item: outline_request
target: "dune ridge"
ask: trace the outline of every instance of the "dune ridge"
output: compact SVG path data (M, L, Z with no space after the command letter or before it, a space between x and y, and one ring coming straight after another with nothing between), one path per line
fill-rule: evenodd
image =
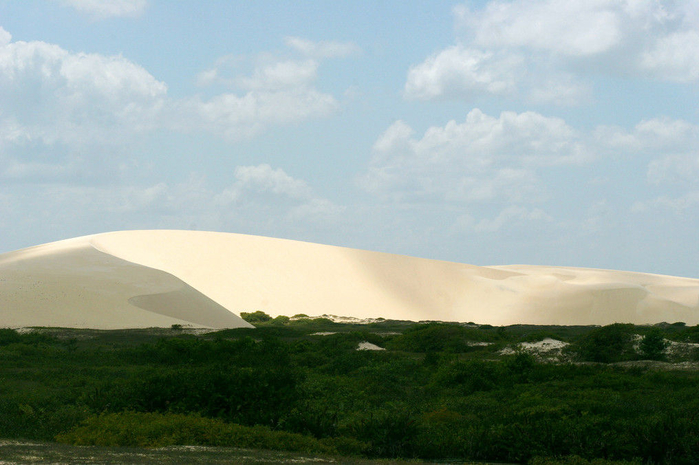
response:
M168 326L175 323L214 327L247 326L236 314L261 310L273 316L303 313L310 315L334 314L352 317L414 320L471 321L496 325L521 324L599 325L621 322L640 324L681 321L699 325L699 280L631 272L565 267L514 265L486 267L280 239L229 233L167 230L113 232L82 237L0 255L0 304L3 310L0 325L102 327ZM99 273L89 272L97 266Z

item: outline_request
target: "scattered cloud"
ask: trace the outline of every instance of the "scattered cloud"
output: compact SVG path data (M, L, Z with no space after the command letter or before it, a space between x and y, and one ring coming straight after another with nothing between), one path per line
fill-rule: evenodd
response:
M473 39L474 43L482 47L511 48L526 48L549 51L566 55L583 56L598 54L609 50L619 44L622 38L621 13L613 6L622 2L599 0L584 2L572 2L557 0L541 0L527 1L519 0L508 2L496 0L487 3L483 9L474 11L463 5L455 8L458 27L464 29Z
M570 2L558 0L493 0L476 9L461 5L454 8L457 30L456 44L432 55L409 70L404 90L405 97L424 100L446 98L473 100L481 93L492 95L507 94L535 104L575 105L589 101L592 94L592 81L595 76L636 77L683 83L699 82L699 16L689 2L675 2L599 0L584 2Z
M699 185L699 153L692 155L666 155L654 160L649 163L648 168L647 177L650 184L658 185L662 184L669 185Z
M699 207L699 191L692 191L677 197L663 195L649 201L639 201L634 203L631 210L635 213L643 213L649 210L654 210L669 211L679 216L687 214L687 211Z
M494 232L500 230L503 226L515 224L521 222L526 222L530 221L537 222L551 222L552 218L539 208L531 209L521 206L510 206L501 211L498 216L492 219L483 219L474 225L474 230L481 233Z
M446 125L430 127L420 134L404 121L396 121L376 140L369 169L357 180L363 189L385 203L397 206L432 205L436 208L453 208L457 211L468 211L459 215L453 226L459 231L483 232L500 230L503 224L524 221L556 223L549 207L558 203L551 183L552 173L572 179L572 170L580 171L580 167L599 165L599 170L607 169L615 159L640 168L647 165L647 176L615 182L648 183L647 196L652 199L654 186L664 185L678 191L678 197L636 202L635 211L652 205L680 210L693 205L693 193L699 185L699 127L686 121L662 117L642 121L629 130L611 126L601 126L591 130L575 129L559 118L548 117L535 112L503 112L496 118L474 108L463 122L450 121ZM586 231L599 231L603 220L608 220L611 215L601 216L603 206L608 214L611 204L602 198L579 224ZM586 178L580 176L579 181L592 185L599 180L599 171ZM492 219L484 209L500 209L501 213Z
M504 56L456 45L448 48L428 58L422 63L410 69L404 91L407 98L423 100L447 97L459 97L472 98L481 92L496 94L512 93L516 87L516 75L522 64L522 58L514 55Z
M78 145L95 141L123 141L125 134L150 130L157 121L168 87L138 65L120 56L105 56L97 54L71 53L58 46L42 42L12 42L0 47L0 106L2 119L0 133L13 139L39 140L46 144L63 143Z
M285 38L285 44L289 47L309 57L316 59L343 57L360 53L361 49L355 44L351 42L321 41L316 43L310 40L297 37L290 36Z
M356 46L348 43L326 42L315 42L298 38L286 38L286 44L292 51L301 52L301 57L293 57L263 54L253 59L253 70L244 76L238 70L250 61L244 57L228 56L221 57L213 67L202 72L196 77L199 86L221 85L242 90L238 93L228 92L217 95L207 100L196 97L181 102L180 114L198 114L200 124L193 126L198 129L213 132L231 140L236 140L257 135L271 124L287 124L330 115L338 110L340 105L335 97L316 88L320 59L344 56L354 52ZM184 121L180 129L191 127L191 121Z
M138 17L143 14L147 6L147 0L59 0L59 2L65 6L71 7L82 13L87 15L96 20L101 20L114 17Z
M360 180L360 184L369 192L397 200L420 199L439 199L454 202L482 202L498 200L509 202L523 202L541 198L543 188L540 184L536 172L539 167L585 163L589 155L577 132L560 119L547 117L533 112L516 113L504 112L498 117L489 116L474 108L462 124L452 120L443 127L429 127L421 138L414 137L414 130L403 121L397 121L387 129L374 145L374 153L369 170Z

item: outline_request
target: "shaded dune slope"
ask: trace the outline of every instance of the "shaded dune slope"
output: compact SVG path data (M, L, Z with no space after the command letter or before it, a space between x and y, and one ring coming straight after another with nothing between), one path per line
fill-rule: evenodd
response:
M261 310L274 316L304 313L310 315L332 314L345 316L416 320L470 321L498 325L517 324L607 324L615 322L648 323L683 321L689 324L699 324L699 280L656 275L605 270L517 265L484 267L271 238L225 233L182 231L124 231L83 237L0 255L0 326L142 327L181 324L215 327L235 327L248 325L235 314Z
M216 302L169 273L126 261L97 250L86 240L79 238L0 255L0 327L40 326L77 327L105 329L151 327L166 327L176 324L200 327L237 327L249 325Z

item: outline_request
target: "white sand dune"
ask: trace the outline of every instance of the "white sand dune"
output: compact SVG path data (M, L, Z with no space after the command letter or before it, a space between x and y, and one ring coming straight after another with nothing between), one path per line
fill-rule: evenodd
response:
M484 267L264 237L225 233L159 230L115 232L77 238L0 255L0 326L61 326L98 328L168 326L175 323L218 328L248 325L235 314L261 310L273 316L303 313L310 315L334 314L353 317L416 320L470 321L499 325L520 323L537 324L607 324L615 322L647 323L684 321L688 324L699 324L699 280L694 279L605 270L520 265Z

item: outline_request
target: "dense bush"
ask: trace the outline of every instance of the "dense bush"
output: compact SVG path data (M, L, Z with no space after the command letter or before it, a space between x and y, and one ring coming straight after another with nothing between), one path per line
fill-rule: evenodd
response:
M227 330L195 337L184 330L170 332L168 338L154 331L72 333L62 330L60 337L0 332L0 379L0 438L60 439L72 443L133 445L211 444L367 455L373 457L414 457L437 460L470 460L524 463L600 464L639 459L648 464L699 464L699 401L696 396L699 373L692 371L663 371L598 363L544 364L525 351L508 356L489 351L465 349L469 342L480 339L516 341L545 333L556 337L558 331L575 341L571 349L578 358L606 362L635 358L633 334L652 335L653 329L617 325L601 328L480 328L441 324L409 326L387 321L381 326L348 327L311 320L280 326L270 321L254 330ZM356 351L357 343L366 339L389 349L380 352ZM690 328L676 327L677 338Z
M651 360L663 360L666 358L665 351L668 345L667 341L665 339L663 331L658 328L651 328L643 337L639 345L640 352L642 357Z
M268 322L268 321L273 320L271 316L263 312L264 311L258 311L247 313L249 312L241 312L240 315L242 319L252 324Z
M636 354L633 347L634 337L634 329L633 325L627 324L612 324L591 331L569 346L569 350L577 354L580 359L584 361L607 363L617 362L636 359Z
M362 453L366 446L358 441L347 438L334 438L321 441L311 437L280 431L274 431L266 427L259 426L249 427L224 422L220 420L205 418L196 415L123 412L90 417L79 426L65 433L59 434L56 439L60 442L76 445L156 447L175 445L221 446L320 453L355 455Z
M390 344L391 349L422 353L429 352L444 352L461 353L474 350L479 347L472 344L474 342L485 342L497 340L500 335L495 331L490 331L465 327L457 324L430 323L416 325L408 329L400 336L393 339Z

